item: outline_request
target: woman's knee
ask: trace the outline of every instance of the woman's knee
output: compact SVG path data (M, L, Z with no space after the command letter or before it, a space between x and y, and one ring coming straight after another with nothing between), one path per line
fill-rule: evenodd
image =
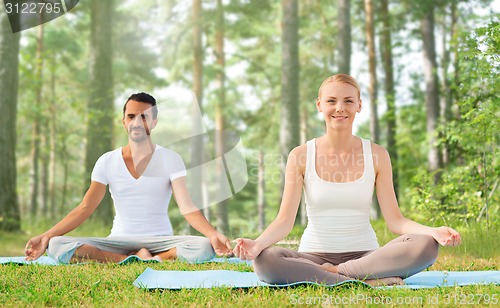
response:
M253 260L253 264L258 266L262 266L273 263L273 261L280 257L279 250L279 248L275 247L269 247L263 250L262 250L260 254Z
M435 239L432 236L419 234L409 235L412 237L413 245L412 251L414 252L416 257L420 260L425 261L430 264L433 264L437 258L439 249L439 245Z

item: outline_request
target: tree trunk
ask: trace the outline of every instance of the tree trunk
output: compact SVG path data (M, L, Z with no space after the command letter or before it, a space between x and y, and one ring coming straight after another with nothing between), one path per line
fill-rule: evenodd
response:
M454 86L451 91L450 96L451 94L452 106L452 115L455 119L459 120L461 117L460 110L458 102L459 102L458 96L457 87L460 81L459 59L458 52L459 54L458 43L457 33L458 34L457 28L458 14L457 9L457 5L454 0L451 5L452 26L451 30L453 34L452 38L452 42L450 47L453 51L453 66L454 70L453 81Z
M32 220L36 218L39 208L39 189L40 183L39 178L40 143L41 135L40 126L42 121L41 117L42 103L43 77L43 51L44 29L44 25L42 24L37 27L37 46L35 60L35 98L33 124L31 147L31 162L32 162L30 179L31 183L31 190L30 213Z
M282 20L282 59L281 82L281 96L282 94L281 107L280 136L280 153L286 158L293 147L299 145L299 50L298 43L299 39L298 34L299 21L298 16L298 0L282 0L283 19ZM281 169L284 176L285 165L282 164Z
M351 45L351 34L350 11L350 0L338 0L337 30L338 32L338 48L337 46L338 53L337 58L336 56L338 73L350 74Z
M225 108L225 65L224 42L225 37L224 30L224 8L221 0L217 0L216 32L215 49L217 68L218 92L218 97L215 108L216 148L216 157L224 160L225 148L224 132L225 126L225 121L223 111ZM217 206L217 228L221 233L226 234L229 232L229 226L227 208L227 200L222 200ZM220 184L224 182L221 180L226 178L226 173L225 166L217 163L216 176Z
M85 190L89 187L91 173L95 163L100 156L106 152L112 150L114 113L113 102L112 57L112 29L113 1L91 0L90 4L91 8L91 34L90 57L89 61L90 65L89 77L90 83L90 95L88 104L86 162ZM96 211L93 217L107 224L111 223L113 219L113 210L109 192L107 192Z
M391 17L388 11L388 0L381 0L381 16L383 27L381 35L381 48L382 58L385 76L385 80L384 84L387 107L386 115L387 123L387 149L391 158L393 169L393 179L396 196L398 196L399 187L398 176L398 156L396 142L396 135L397 127L396 116L395 97L393 63L391 35Z
M442 34L442 49L441 82L442 94L440 97L440 109L441 113L440 116L442 125L445 126L451 121L452 117L451 109L452 101L450 82L450 76L448 72L450 62L451 54L455 33L454 34L456 20L453 15L454 11L453 6L456 6L455 2L452 2L451 7L451 23L448 29L446 7L443 15ZM442 149L443 166L450 164L450 145L447 141ZM448 31L449 33L449 40L448 37Z
M301 108L300 115L300 144L305 144L307 141L308 113L307 109L306 104L302 103L301 105L300 103ZM307 216L305 198L303 193L302 196L300 204L300 225L305 226L307 225Z
M257 194L258 216L259 218L258 231L261 232L266 228L265 219L265 175L264 152L261 150L259 150L258 163L258 189Z
M365 16L365 34L368 47L369 69L369 74L370 78L369 85L370 109L370 126L371 138L374 143L379 143L379 125L377 105L377 86L376 63L376 52L374 32L374 21L373 2L370 0L364 0ZM376 218L381 217L381 210L377 198L374 197L373 207L376 213Z
M424 61L424 72L426 88L425 95L426 107L427 123L426 127L429 140L429 145L428 162L430 171L435 171L442 167L442 160L441 153L437 144L437 126L439 122L440 109L439 106L439 95L437 71L438 69L436 61L435 41L434 36L434 7L431 3L432 6L426 9L421 22L421 32L423 41Z
M373 142L379 143L379 127L377 105L377 86L376 63L376 51L374 33L374 21L373 4L372 0L364 0L365 8L365 31L368 48L369 64L369 72L370 80L369 85L370 107L371 114L370 117L370 130Z
M40 213L41 217L48 217L49 211L48 203L49 199L49 153L50 148L49 139L49 132L46 126L46 123L43 123L41 131L41 147L40 152L41 172L40 176L41 192L41 199L42 201L39 213ZM45 114L43 118L45 119Z
M197 134L201 131L202 123L198 120L203 109L203 57L202 34L202 9L201 0L193 0L192 22L193 26L193 83L192 88L196 98L192 102L193 134ZM193 168L189 173L190 192L193 200L200 200L198 206L202 206L205 217L210 218L210 210L207 204L206 194L203 193L202 184L202 172L201 168ZM192 166L200 166L203 160L203 144L194 138L192 143L191 162ZM191 234L194 230L188 226L186 230Z
M56 67L54 63L51 72L51 97L49 109L50 111L50 159L50 175L49 186L50 184L49 194L50 218L54 219L56 216L56 150L57 127L56 104L57 99L56 92L56 81L55 83L56 75L55 73Z
M0 11L0 114L3 118L0 122L0 223L0 230L11 231L16 231L20 230L20 213L18 199L16 191L16 155L15 151L16 145L16 124L18 84L18 61L20 34L18 33L13 34L9 22L8 17L3 8Z

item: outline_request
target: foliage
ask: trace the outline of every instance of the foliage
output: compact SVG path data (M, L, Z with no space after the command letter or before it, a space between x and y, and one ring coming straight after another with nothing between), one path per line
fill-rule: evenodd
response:
M411 206L418 209L418 215L431 221L446 223L453 221L469 222L482 219L495 224L499 224L500 210L500 194L497 188L500 171L500 164L499 160L500 106L498 98L500 72L498 64L500 45L500 25L497 18L486 26L477 29L471 33L462 33L459 52L460 72L461 78L456 85L458 114L456 119L441 128L443 132L442 142L453 145L451 155L454 163L439 172L439 181L435 186L433 182L434 175L421 170L413 180L415 187L411 191Z

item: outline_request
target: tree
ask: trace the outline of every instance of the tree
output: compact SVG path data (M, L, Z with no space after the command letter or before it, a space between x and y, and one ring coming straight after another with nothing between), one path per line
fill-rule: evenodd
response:
M199 114L203 112L203 65L202 24L202 5L201 0L193 0L192 5L192 67L192 89L196 97L192 101L191 110L193 121L193 135L202 131L201 127L203 123L197 121ZM209 221L210 219L210 209L207 205L203 192L202 168L191 168L189 176L190 192L194 200L201 200L201 205L204 210L204 214ZM191 149L191 166L201 166L203 159L204 144L199 142L200 138L193 138ZM193 228L188 225L185 225L186 232L191 233L195 232Z
M42 101L43 79L43 68L44 64L43 53L44 27L43 24L38 26L37 31L37 44L35 60L35 90L34 119L31 144L31 159L32 163L31 176L31 197L30 210L31 218L34 219L37 214L39 205L38 199L39 195L40 180L39 173L40 148L41 128L40 129L42 119L41 118Z
M16 123L18 84L18 61L20 34L12 32L7 15L3 9L0 9L0 113L2 116L2 121L0 121L0 222L0 230L13 231L20 230L20 213L18 200L16 190Z
M365 31L368 48L369 68L369 72L370 80L369 85L370 107L370 124L371 138L373 142L378 143L379 141L379 126L377 106L377 85L376 62L376 52L374 30L374 19L373 4L372 0L364 0L365 8Z
M107 1L93 0L90 2L91 10L91 30L89 68L89 74L90 92L87 113L87 138L85 166L86 168L85 187L89 186L90 175L94 165L98 158L104 153L112 149L114 115L113 100L112 55L112 28L113 0ZM111 199L108 192L96 211L96 218L106 223L110 223L113 218L113 211L111 203Z
M442 33L442 45L441 84L442 94L440 97L440 116L443 127L446 127L452 119L452 94L450 74L448 72L451 59L451 52L456 49L457 42L456 37L457 16L456 7L456 1L452 1L450 5L450 24L448 27L447 20L448 15L446 11L446 6L444 7L443 18L441 25ZM451 145L447 142L445 142L442 151L442 155L443 165L448 165L450 162L450 149Z
M215 125L216 137L215 139L216 157L224 158L226 147L224 138L225 120L224 116L225 102L225 64L224 41L225 37L224 32L224 7L221 0L217 0L216 17L216 29L215 50L217 69L218 91L215 114ZM217 206L217 228L221 233L229 233L229 226L227 208L227 200L222 200ZM226 177L226 172L224 165L218 164L216 171L218 180Z
M380 38L380 45L382 56L383 68L385 77L384 81L385 97L387 106L387 110L385 114L385 118L387 122L387 149L393 163L393 181L396 194L398 194L399 187L398 176L398 156L396 142L396 132L397 128L396 119L395 96L394 81L393 60L391 36L391 17L388 11L388 0L382 0L380 12L383 26Z
M426 89L425 94L427 121L426 129L429 140L429 147L428 162L430 171L435 171L442 167L442 158L437 141L437 126L439 122L439 117L440 113L439 106L439 84L437 74L438 68L436 58L436 50L434 34L434 4L429 2L423 14L421 21L421 32L423 44L424 68L424 73Z
M282 20L282 47L281 94L282 94L281 107L280 140L280 152L285 158L294 146L299 144L299 73L299 50L298 43L299 39L298 34L299 21L298 16L298 0L282 0L283 19ZM282 166L283 173L284 175L284 166Z
M350 10L350 0L338 0L337 31L338 29L338 48L337 46L338 53L337 58L336 56L338 73L350 74L351 45L351 33Z

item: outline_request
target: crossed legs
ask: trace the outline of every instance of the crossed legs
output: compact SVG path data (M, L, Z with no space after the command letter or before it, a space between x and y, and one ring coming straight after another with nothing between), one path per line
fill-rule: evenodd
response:
M138 256L143 259L153 259L159 260L178 259L194 263L206 261L212 259L215 255L211 245L207 238L195 236L171 236L149 237L121 237L91 238L79 237L59 236L51 239L47 251L48 255L52 258L63 263L75 262L86 260L93 260L99 262L119 262L133 254Z
M380 282L389 284L400 283L402 278L406 278L419 272L433 264L437 257L438 249L438 244L432 237L424 235L404 235L397 238L380 248L373 251L366 251L343 253L302 253L280 248L273 247L265 249L254 261L255 272L261 280L269 283L280 284L304 281L311 281L332 284L347 280L358 279L375 285Z

